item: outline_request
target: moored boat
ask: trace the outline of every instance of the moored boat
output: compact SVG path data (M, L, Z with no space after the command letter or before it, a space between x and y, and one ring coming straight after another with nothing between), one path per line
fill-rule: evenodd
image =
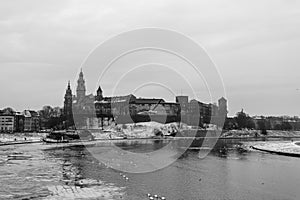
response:
M78 139L80 139L78 135L75 133L71 133L64 131L52 131L54 132L50 132L46 137L42 138L42 141L46 143L67 143L71 140Z
M42 138L42 141L46 143L69 143L69 140L56 140L49 138Z
M77 131L54 131L49 133L46 137L42 138L42 141L48 143L68 143L72 141L89 140L94 140L94 137L89 131L85 130L81 130Z

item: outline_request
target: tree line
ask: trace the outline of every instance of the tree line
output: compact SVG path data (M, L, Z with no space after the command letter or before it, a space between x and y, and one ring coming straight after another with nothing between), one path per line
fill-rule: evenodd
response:
M271 123L271 118L266 117L262 116L258 119L255 119L251 117L246 113L242 110L242 111L236 113L236 115L232 118L227 118L224 125L224 129L230 130L233 129L254 129L261 130L261 132L266 134L267 130L284 130L288 131L293 129L293 127L289 122L284 120L279 117L276 118L276 123L275 125Z

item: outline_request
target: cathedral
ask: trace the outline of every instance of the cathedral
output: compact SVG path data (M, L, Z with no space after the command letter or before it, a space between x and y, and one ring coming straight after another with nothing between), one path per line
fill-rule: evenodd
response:
M79 118L85 116L85 118L92 118L88 116L92 116L95 111L95 107L94 102L96 98L93 94L86 94L86 89L83 71L81 70L79 74L79 77L77 81L76 95L73 95L71 90L70 81L68 84L65 95L64 100L64 115L66 119L66 128L74 126L74 120L76 120L76 124L77 123L83 120Z
M192 125L199 126L212 123L222 125L223 120L226 119L227 113L227 100L224 98L219 99L218 105L210 103L204 103L194 99L189 101L188 96L177 96L175 102L167 102L163 99L151 98L138 98L132 94L124 96L104 97L103 92L100 86L98 88L95 96L92 94L86 94L86 89L83 71L81 69L77 83L76 95L72 94L71 86L69 81L64 98L64 107L65 125L66 129L70 128L74 129L76 124L76 129L96 129L103 128L103 125L109 125L109 121L120 124L152 121L156 121L161 123L182 122ZM196 119L195 123L192 119Z
M154 116L148 116L147 111L156 109L156 115L163 119L155 119L158 121L177 121L180 116L180 106L178 103L166 102L162 99L148 98L138 98L131 94L123 96L105 97L103 96L103 92L100 86L98 88L95 96L92 94L86 94L86 89L83 71L81 70L79 74L79 77L77 82L76 95L72 94L71 86L69 81L64 98L64 114L67 128L74 126L74 120L76 123L76 128L94 128L96 129L103 126L103 119L107 121L112 121L120 123L132 123L144 121L150 121L156 117Z

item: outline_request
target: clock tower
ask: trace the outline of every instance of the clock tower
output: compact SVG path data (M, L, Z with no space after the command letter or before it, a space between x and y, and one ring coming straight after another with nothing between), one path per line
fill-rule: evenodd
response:
M72 103L72 91L70 86L70 82L69 80L65 95L64 100L64 115L66 119L65 126L67 130L68 128L69 127L73 125L73 120Z
M77 93L76 95L78 99L82 99L86 97L86 90L84 76L82 71L81 69L79 76L79 78L77 82L77 86L76 93Z

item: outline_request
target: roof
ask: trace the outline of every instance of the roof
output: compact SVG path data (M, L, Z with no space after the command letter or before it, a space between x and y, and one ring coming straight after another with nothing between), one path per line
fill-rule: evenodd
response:
M154 99L154 98L152 99L148 98L150 99L146 98L139 98L135 100L134 103L139 104L154 104L161 103L165 103L164 99Z
M187 95L178 95L175 97L190 97Z
M2 110L1 111L2 115L14 115L16 113L13 109L8 107L9 108L6 108Z
M131 95L122 96L106 97L105 97L100 101L93 101L96 103L115 103L130 102L134 102L136 98L134 95L130 94Z
M217 106L211 103L204 103L194 99L193 99L189 102L192 104L194 104L199 103L197 104L203 107L210 107Z
M97 90L97 92L103 92L100 86L99 86Z
M35 111L29 110L30 113L32 117L39 116L39 114Z
M24 110L24 112L23 112L25 117L38 117L39 115L36 111L30 110Z
M221 101L228 101L223 97L222 96L219 100L219 101L223 100Z

